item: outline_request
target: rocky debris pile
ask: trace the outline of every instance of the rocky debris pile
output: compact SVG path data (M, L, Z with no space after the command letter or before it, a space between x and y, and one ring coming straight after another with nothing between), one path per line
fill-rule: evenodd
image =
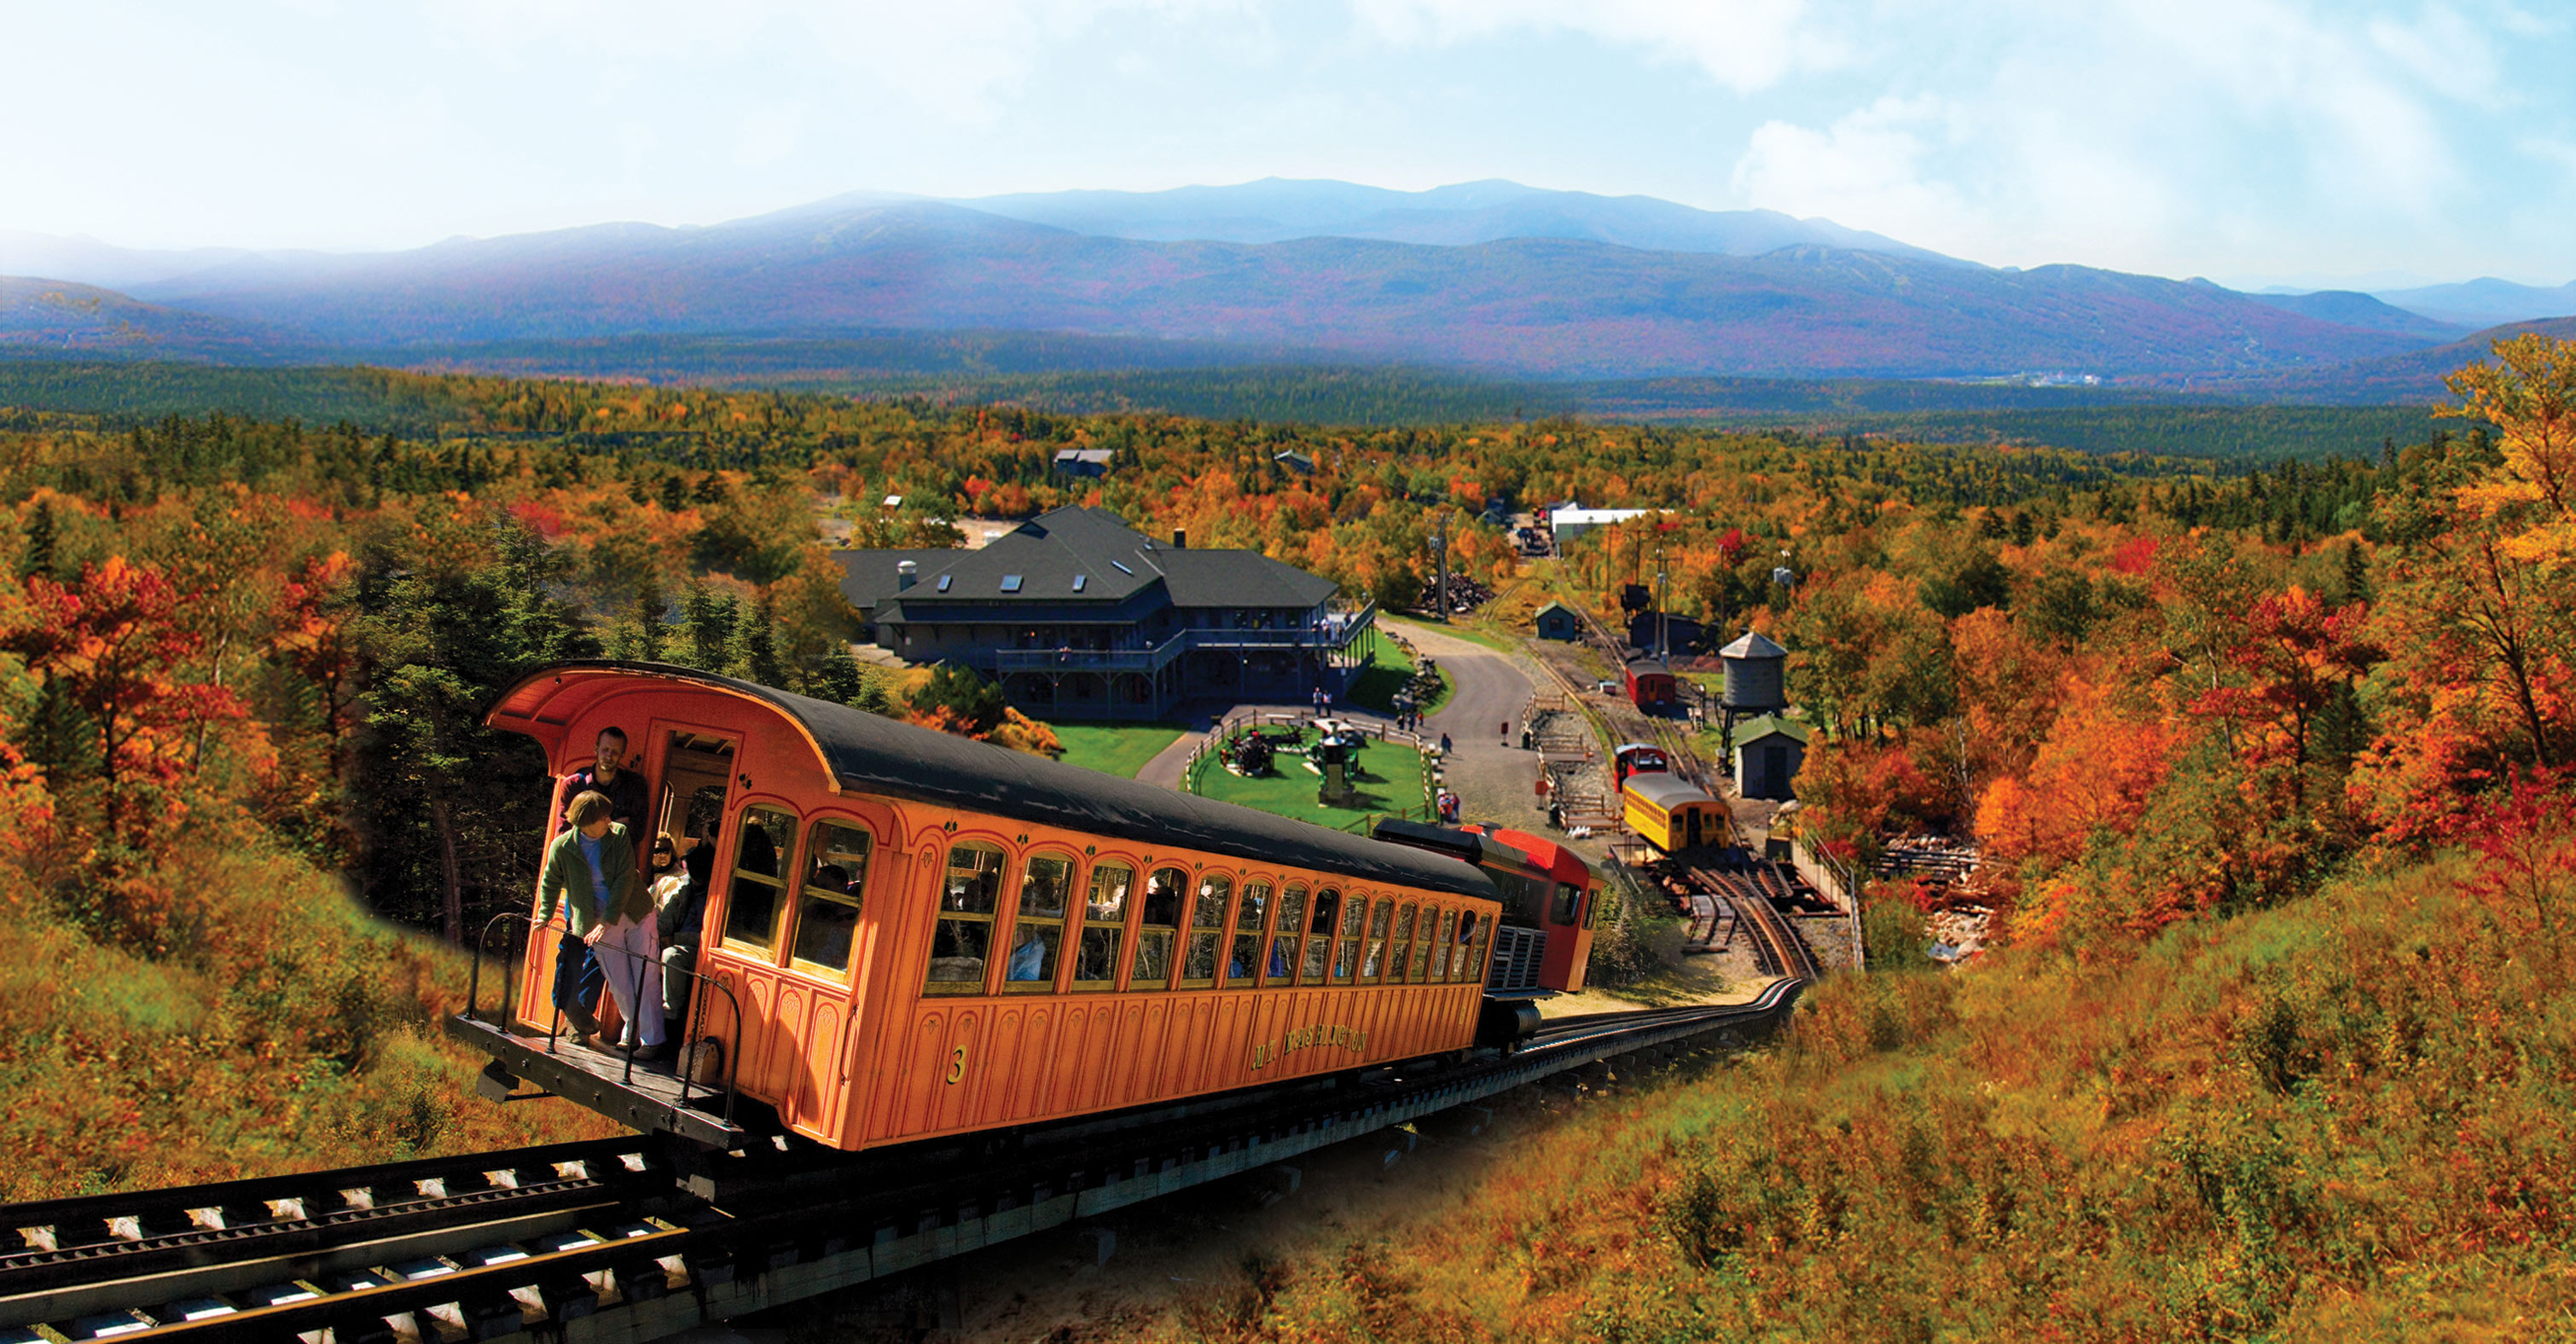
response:
M1446 603L1441 603L1437 590L1437 579L1426 585L1420 605L1425 609L1443 609L1452 614L1468 613L1492 601L1495 594L1492 588L1467 576L1454 574L1449 577Z
M1933 943L1928 953L1935 962L1953 966L1965 964L1983 953L1986 947L1992 920L1992 910L1986 906L1963 904L1933 911L1926 920Z

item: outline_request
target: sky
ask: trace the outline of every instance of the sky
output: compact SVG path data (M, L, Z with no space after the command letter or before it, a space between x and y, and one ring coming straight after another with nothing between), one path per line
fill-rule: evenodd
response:
M2071 262L2234 283L2394 285L2488 275L2551 286L2576 277L2576 12L2566 0L2375 3L2371 0L1606 0L1583 6L1528 0L856 0L835 4L785 0L226 0L226 4L0 0L11 55L0 114L0 230L87 235L122 246L382 249L619 220L704 225L861 189L950 197L1083 187L1145 190L1276 177L1327 177L1409 190L1480 179L1821 217L1996 266Z

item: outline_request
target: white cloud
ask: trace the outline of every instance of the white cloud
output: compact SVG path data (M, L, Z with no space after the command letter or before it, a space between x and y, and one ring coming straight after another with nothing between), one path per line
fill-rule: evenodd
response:
M1401 43L1457 43L1521 31L1580 34L1609 44L1646 49L1660 59L1691 64L1715 81L1741 94L1769 89L1798 72L1831 68L1847 55L1843 43L1807 20L1805 0L1599 0L1595 3L1569 5L1548 0L1354 0L1356 13L1382 36Z

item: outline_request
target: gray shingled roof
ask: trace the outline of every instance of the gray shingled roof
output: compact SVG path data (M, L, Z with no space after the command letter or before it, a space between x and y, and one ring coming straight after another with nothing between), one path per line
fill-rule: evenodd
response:
M920 607L944 603L1111 607L1160 583L1174 606L1189 608L1312 608L1338 591L1333 583L1253 551L1176 549L1154 542L1105 510L1069 506L1049 512L975 550L895 550L838 552L845 575L841 591L857 608L876 609L897 598L897 563L908 558L918 564L918 584L899 595L903 605ZM1004 582L1016 574L1017 591L1005 591Z
M1749 632L1719 650L1721 658L1785 658L1787 652L1784 648L1758 632Z

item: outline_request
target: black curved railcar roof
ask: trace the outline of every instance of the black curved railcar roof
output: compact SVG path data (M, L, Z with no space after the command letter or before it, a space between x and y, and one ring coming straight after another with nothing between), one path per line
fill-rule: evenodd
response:
M612 672L705 685L767 703L798 724L821 752L825 766L847 791L893 797L1041 823L1151 845L1177 846L1247 860L1485 899L1498 899L1494 886L1480 870L1455 860L1232 804L1210 800L936 731L746 681L672 665L611 660L581 660L550 665L523 678L497 700L496 712L530 683L570 672Z

